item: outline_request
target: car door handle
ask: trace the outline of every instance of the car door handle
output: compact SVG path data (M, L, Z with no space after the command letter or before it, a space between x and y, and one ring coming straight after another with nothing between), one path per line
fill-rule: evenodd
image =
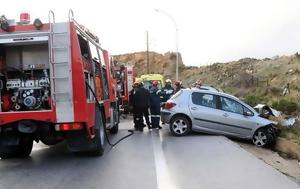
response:
M191 107L192 110L197 110L197 107Z
M228 117L230 116L226 113L224 113L223 115L224 117Z

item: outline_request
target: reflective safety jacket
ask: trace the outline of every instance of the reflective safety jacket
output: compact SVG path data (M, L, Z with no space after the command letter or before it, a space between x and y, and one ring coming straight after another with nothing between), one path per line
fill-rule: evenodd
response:
M166 85L160 92L161 103L162 102L166 102L174 93L174 88L171 86Z

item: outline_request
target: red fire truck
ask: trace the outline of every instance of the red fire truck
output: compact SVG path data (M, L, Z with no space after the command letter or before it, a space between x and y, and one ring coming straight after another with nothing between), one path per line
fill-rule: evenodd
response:
M106 129L113 133L118 133L119 112L115 74L114 69L109 53L100 46L98 37L74 20L72 11L69 12L69 21L56 23L54 13L49 11L49 23L43 23L38 18L31 24L29 14L21 14L20 22L16 23L12 20L7 20L4 15L0 19L0 109L0 158L27 157L32 152L33 141L40 141L47 145L54 145L61 141L66 140L68 148L71 152L88 152L89 154L102 155L104 150Z
M132 88L135 76L136 78L136 74L134 69L132 65L127 65L118 63L121 65L115 67L115 72L117 80L117 88L119 100L119 104L120 110L123 113L127 114L129 111L129 94L133 87Z

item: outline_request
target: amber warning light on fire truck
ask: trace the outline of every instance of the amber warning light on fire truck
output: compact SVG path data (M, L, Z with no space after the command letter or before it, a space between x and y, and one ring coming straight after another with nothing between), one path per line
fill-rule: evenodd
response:
M43 23L38 19L31 23L29 14L25 13L20 15L20 21L16 24L2 15L0 21L1 26L0 33L0 153L1 158L21 156L28 156L31 152L33 140L40 141L47 145L53 145L66 139L70 152L88 152L93 154L102 155L104 148L104 133L106 129L113 133L118 133L119 115L119 110L117 94L117 82L114 76L114 68L109 53L100 46L99 38L89 30L74 20L73 11L69 10L69 21L61 22L55 22L55 14L49 10L49 22Z

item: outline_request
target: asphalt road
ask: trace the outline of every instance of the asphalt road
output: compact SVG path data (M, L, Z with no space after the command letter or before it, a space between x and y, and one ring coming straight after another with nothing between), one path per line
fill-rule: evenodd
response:
M244 150L238 145L224 137L195 134L185 137L174 137L170 136L168 129L164 128L162 131L142 132L138 132L126 139L111 150L108 145L105 154L101 157L94 157L76 156L68 152L64 143L52 147L48 147L41 144L36 144L30 158L24 159L20 159L0 160L0 189L55 189L152 189L239 189L270 189L289 189L300 188L299 184L271 167ZM113 141L127 134L127 129L132 127L131 120L123 120L120 126L121 130L118 135L108 137Z

